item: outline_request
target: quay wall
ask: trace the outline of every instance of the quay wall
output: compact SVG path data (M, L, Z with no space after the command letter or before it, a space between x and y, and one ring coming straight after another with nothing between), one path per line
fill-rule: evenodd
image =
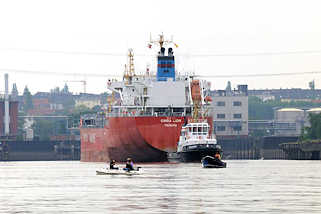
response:
M218 144L222 145L223 153L223 158L226 159L284 159L290 159L287 153L282 150L279 145L283 143L292 142L296 142L298 139L298 137L286 136L270 136L266 137L256 138L252 137L218 138Z
M0 161L43 161L66 160L80 160L80 141L9 141L5 142L2 142L0 146Z

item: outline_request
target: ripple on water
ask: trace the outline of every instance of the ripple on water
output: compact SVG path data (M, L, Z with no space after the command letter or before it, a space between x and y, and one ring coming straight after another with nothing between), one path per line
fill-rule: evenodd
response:
M64 212L77 213L134 213L247 213L265 213L318 213L321 209L321 188L319 184L321 176L320 168L321 163L317 161L259 161L228 161L228 169L202 169L199 164L142 164L144 171L143 175L133 176L95 176L95 170L106 166L102 163L60 162L0 162L0 213L60 213Z

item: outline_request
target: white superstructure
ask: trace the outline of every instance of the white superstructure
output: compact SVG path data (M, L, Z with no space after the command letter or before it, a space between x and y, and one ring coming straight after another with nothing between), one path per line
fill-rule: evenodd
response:
M158 62L156 74L152 74L148 67L144 75L136 75L133 66L133 54L131 49L128 55L129 57L129 68L125 67L125 69L123 81L112 80L108 80L107 85L109 90L118 95L120 100L111 102L109 106L113 106L114 112L141 112L155 114L165 114L178 113L184 115L190 115L197 102L197 107L202 107L206 106L205 97L210 92L210 83L204 80L194 80L192 76L188 74L178 75L175 69L175 64L173 52L171 48L168 48L168 55L165 54L165 48L162 46L157 58ZM202 109L198 109L201 111L202 114Z
M151 106L160 107L177 106L181 107L193 104L190 93L190 87L191 77L187 76L181 76L174 81L170 80L166 81L157 81L155 76L133 76L132 81L129 83L125 81L121 81L111 80L108 83L108 89L109 89L119 94L121 99L121 105L126 106Z

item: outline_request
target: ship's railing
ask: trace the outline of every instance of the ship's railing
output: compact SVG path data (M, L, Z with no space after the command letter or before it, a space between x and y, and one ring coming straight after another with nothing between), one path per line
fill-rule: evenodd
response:
M112 113L101 112L96 114L83 115L80 120L79 123L79 127L86 128L103 128L108 121L108 117L170 117L168 116L175 117L180 117L189 116L191 115L187 115L183 112L175 112L171 113L161 112L155 112L153 113L140 111L142 112L110 112Z
M120 112L118 113L106 113L106 116L109 117L144 117L148 116L155 117L169 117L167 116L182 117L187 116L186 113L182 112L175 112L171 113L161 112L153 112L155 113L147 112Z
M104 114L100 113L96 113L98 114L93 114L83 115L80 120L79 123L79 127L86 128L103 128L105 124L105 118Z

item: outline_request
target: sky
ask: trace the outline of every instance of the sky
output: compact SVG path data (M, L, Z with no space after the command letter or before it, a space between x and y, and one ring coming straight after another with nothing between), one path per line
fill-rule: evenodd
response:
M166 0L162 1L146 0L120 0L116 1L98 0L0 0L0 91L4 92L4 72L9 74L10 91L13 83L17 83L19 94L27 86L32 93L39 91L48 91L56 87L62 88L66 82L73 93L83 92L82 80L87 81L87 93L101 93L106 91L106 81L113 76L122 76L127 59L127 52L130 47L134 50L135 68L137 72L144 72L147 65L154 66L157 49L148 49L147 45L151 35L154 40L162 32L168 39L172 38L179 47L174 49L177 72L192 72L211 82L212 89L224 89L229 79L235 89L238 84L247 84L250 89L295 88L308 88L308 83L314 79L316 88L321 88L321 1L285 0L227 0L195 1ZM267 74L283 74L280 76L259 76ZM300 75L282 75L287 73L295 73Z

